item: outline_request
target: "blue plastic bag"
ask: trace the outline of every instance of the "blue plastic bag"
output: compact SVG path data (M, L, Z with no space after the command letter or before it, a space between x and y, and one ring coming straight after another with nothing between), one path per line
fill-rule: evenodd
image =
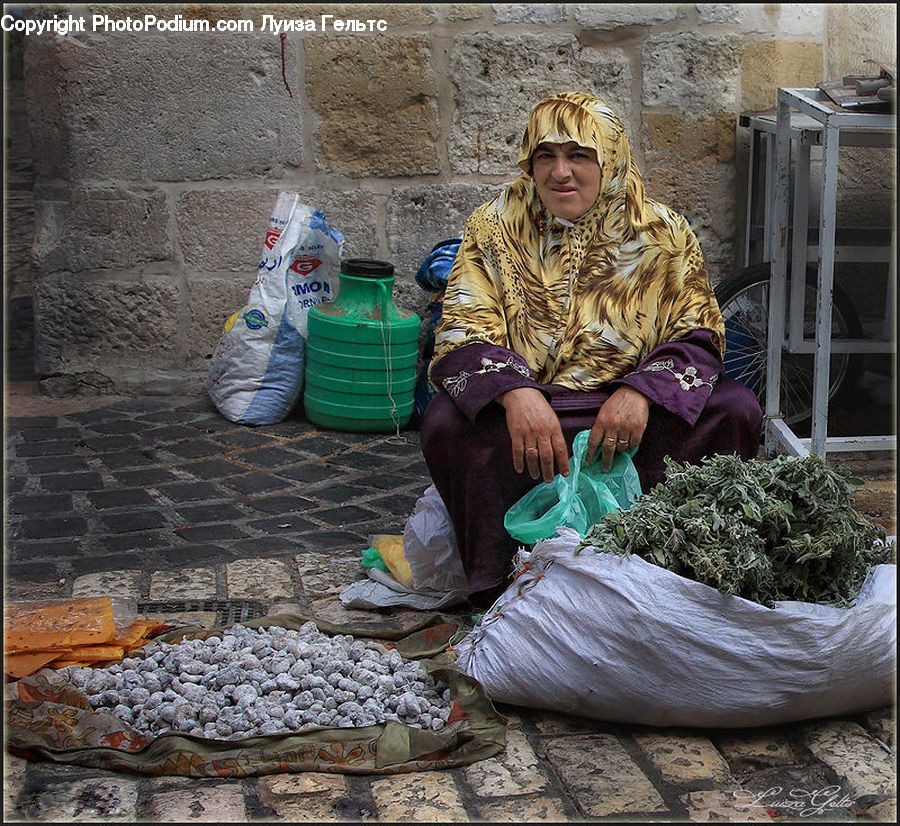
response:
M589 467L582 466L590 430L578 432L573 442L573 454L568 478L558 473L551 482L540 484L530 490L507 511L504 520L505 529L515 539L528 544L556 536L558 526L573 528L582 538L590 526L600 521L603 515L621 509L628 509L642 492L638 475L631 458L636 450L616 452L610 472L602 472L599 455Z
M417 271L415 279L419 286L433 294L432 299L427 305L425 335L422 350L422 359L414 392L415 404L410 426L419 428L428 406L436 393L435 389L428 380L428 371L433 355L435 340L435 331L442 315L443 295L453 265L461 243L461 238L454 237L436 243Z

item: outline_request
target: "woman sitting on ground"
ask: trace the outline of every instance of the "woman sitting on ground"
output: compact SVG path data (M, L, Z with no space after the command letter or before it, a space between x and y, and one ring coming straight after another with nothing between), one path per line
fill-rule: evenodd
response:
M633 460L645 491L664 479L664 456L690 463L715 453L736 453L746 460L757 456L763 415L752 391L723 375L724 325L696 238L683 217L646 196L620 120L600 99L585 93L566 93L543 99L530 114L518 162L524 173L499 196L475 210L467 222L445 295L429 377L440 391L430 403L421 427L421 447L434 483L450 513L474 606L489 605L507 584L517 543L504 531L504 513L535 484L568 472L573 436L590 428L586 462L598 457L607 471L616 452L637 447Z

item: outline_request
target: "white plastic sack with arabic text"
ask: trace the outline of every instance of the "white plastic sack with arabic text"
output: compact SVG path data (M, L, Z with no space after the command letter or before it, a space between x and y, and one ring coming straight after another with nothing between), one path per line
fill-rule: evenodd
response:
M303 388L308 312L316 304L333 299L343 242L343 234L327 226L323 212L300 202L296 192L281 192L278 197L268 224L256 280L252 286L247 304L228 318L212 359L206 382L208 395L221 414L230 421L250 425L273 424L286 418L297 404Z
M637 557L587 550L574 554L581 539L572 529L561 528L556 537L537 543L531 553L519 551L524 570L474 629L455 646L459 665L482 685L491 700L529 707L549 709L612 722L658 726L737 727L765 726L825 716L853 714L892 703L896 638L896 564L873 566L854 604L846 609L787 600L769 608L680 576Z

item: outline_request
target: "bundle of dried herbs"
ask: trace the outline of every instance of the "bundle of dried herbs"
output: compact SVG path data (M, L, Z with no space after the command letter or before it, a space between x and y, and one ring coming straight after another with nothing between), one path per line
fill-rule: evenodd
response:
M587 532L576 553L586 548L636 555L680 575L770 607L776 600L793 600L843 606L853 601L871 565L894 562L894 543L885 545L885 531L854 509L851 492L861 482L816 455L804 458L780 456L772 460L743 461L736 456L718 455L691 466L666 459L666 480L641 496L629 510L608 514Z

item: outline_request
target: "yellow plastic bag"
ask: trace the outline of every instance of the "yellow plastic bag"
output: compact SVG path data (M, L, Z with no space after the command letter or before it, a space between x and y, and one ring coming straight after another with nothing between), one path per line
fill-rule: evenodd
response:
M390 572L398 583L409 589L413 588L413 583L410 565L404 555L403 548L403 535L376 535L371 538L371 544L378 552Z

